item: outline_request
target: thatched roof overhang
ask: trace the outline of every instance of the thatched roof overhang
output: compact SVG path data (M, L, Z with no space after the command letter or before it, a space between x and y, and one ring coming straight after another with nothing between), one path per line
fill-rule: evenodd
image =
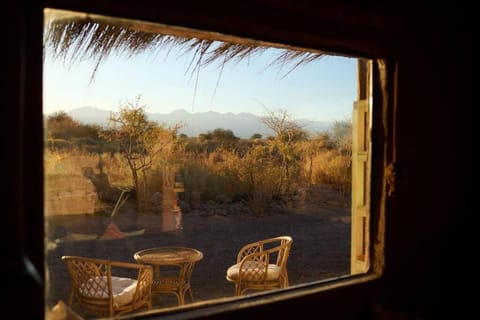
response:
M148 50L152 51L176 48L193 54L191 65L193 71L215 62L221 65L250 58L265 51L270 48L278 48L278 56L270 63L282 65L289 64L292 70L298 66L321 58L332 53L264 41L245 38L213 32L202 31L181 27L120 18L113 18L101 15L51 9L45 9L45 28L44 45L47 54L72 64L80 60L89 59L95 61L95 67L92 78L103 60L112 54L130 57Z

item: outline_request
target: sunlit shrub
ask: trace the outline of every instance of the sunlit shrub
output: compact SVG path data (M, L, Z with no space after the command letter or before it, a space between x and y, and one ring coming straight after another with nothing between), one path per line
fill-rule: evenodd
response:
M324 184L329 186L336 190L341 197L346 200L351 193L351 162L348 156L340 154L335 150L331 151L320 152L314 159L313 164L313 182L317 184Z

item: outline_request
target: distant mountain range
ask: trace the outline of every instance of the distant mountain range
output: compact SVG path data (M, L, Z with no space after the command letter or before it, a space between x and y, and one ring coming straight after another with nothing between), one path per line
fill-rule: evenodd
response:
M160 124L171 125L179 122L185 125L178 131L191 137L196 136L200 133L204 133L219 128L226 130L231 130L235 136L242 138L250 138L253 134L258 133L265 137L273 135L273 131L260 121L260 117L254 115L250 113L241 113L237 114L229 113L222 113L211 111L200 113L190 113L182 109L165 114L159 113L146 113L150 121L154 121ZM106 125L112 111L91 107L81 107L67 112L67 114L77 121L86 124L96 124L102 126ZM311 121L303 119L297 119L306 131L314 134L331 129L332 122L324 121Z

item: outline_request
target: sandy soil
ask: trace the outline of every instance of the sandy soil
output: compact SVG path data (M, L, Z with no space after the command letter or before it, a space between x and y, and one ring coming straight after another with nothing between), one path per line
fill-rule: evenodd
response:
M203 252L204 258L196 264L191 281L195 302L234 295L234 286L225 279L226 268L235 262L237 252L244 244L262 239L280 235L289 235L293 237L293 243L288 263L290 284L295 285L348 274L350 269L350 208L343 206L326 206L314 209L315 215L305 211L274 213L258 217L243 215L224 215L202 216L192 213L183 215L183 230L164 232L162 228L162 219L160 215L152 214L119 214L113 218L98 216L72 216L47 218L47 232L48 236L46 258L48 285L46 299L46 306L51 307L60 300L67 301L68 297L70 282L66 267L61 259L61 255L78 255L134 262L133 255L138 250L159 246L183 246L195 248ZM112 221L124 232L145 229L144 234L116 239L100 240L67 241L68 232L96 234L101 235ZM159 308L177 305L174 295L161 295L156 298L154 307Z

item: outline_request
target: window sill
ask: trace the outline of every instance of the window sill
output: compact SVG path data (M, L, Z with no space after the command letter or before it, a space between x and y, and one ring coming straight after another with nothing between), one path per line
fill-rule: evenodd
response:
M351 275L304 284L292 286L286 289L270 292L261 292L241 297L233 297L210 300L205 302L199 302L177 307L158 310L152 310L136 315L135 319L173 319L177 320L184 319L197 319L218 315L235 310L245 309L302 297L340 288L371 282L380 278L381 274L372 272L368 274Z

